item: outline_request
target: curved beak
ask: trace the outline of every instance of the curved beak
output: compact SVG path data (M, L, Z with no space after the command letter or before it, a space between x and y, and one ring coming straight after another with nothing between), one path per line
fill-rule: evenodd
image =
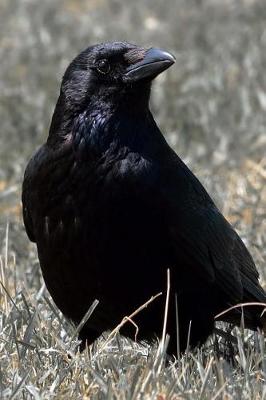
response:
M132 81L136 81L147 78L154 79L155 77L175 63L175 57L168 52L164 50L157 48L151 48L146 51L142 60L135 63L129 66L126 71L125 76L128 80Z

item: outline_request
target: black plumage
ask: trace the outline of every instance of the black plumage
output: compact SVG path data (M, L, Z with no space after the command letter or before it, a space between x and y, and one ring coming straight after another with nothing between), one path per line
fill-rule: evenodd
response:
M174 57L161 49L145 49L126 43L118 42L91 46L75 58L67 69L63 79L59 98L54 113L47 141L30 160L25 173L22 196L24 221L29 238L37 244L39 259L46 285L56 304L66 317L78 324L94 300L99 299L98 306L80 333L81 339L90 343L104 331L115 327L123 318L160 291L165 291L166 271L171 270L171 289L167 330L171 337L169 351L176 352L176 326L175 293L178 299L180 339L181 350L185 348L189 324L192 320L190 342L194 346L205 341L213 329L215 315L230 306L245 301L266 302L265 293L258 281L259 276L253 261L241 239L219 211L202 185L167 143L155 122L149 109L149 102L151 83L156 76L174 63ZM151 340L155 335L161 336L165 298L160 297L135 317L135 321L139 327L139 339ZM251 329L263 326L260 317L261 307L245 308L245 325ZM239 325L241 314L238 309L220 317ZM122 333L132 337L136 331L129 322L122 328Z

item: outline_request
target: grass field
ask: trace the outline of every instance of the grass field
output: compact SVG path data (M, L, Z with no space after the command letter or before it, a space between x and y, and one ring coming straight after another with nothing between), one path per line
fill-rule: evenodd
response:
M21 217L20 195L23 172L28 159L36 147L45 140L62 73L68 63L80 49L99 41L124 39L149 46L162 46L177 55L177 64L155 82L152 99L152 109L162 131L167 133L167 139L202 181L222 211L238 231L248 247L259 269L262 283L266 288L266 104L266 9L264 0L234 0L221 2L217 0L169 0L162 3L158 0L149 0L130 2L99 0L45 0L1 0L0 5L0 118L1 122L0 147L0 399L266 399L266 358L264 338L260 334L234 329L234 349L229 348L229 355L235 354L231 363L224 353L224 339L214 336L203 348L187 353L177 360L170 360L154 345L132 343L118 336L106 343L107 335L82 354L77 353L76 332L54 306L41 277L35 246L26 238Z

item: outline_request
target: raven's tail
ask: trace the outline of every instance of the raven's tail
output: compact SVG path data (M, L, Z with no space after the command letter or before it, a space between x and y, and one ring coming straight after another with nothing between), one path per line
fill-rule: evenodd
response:
M266 294L263 288L257 283L250 281L249 282L245 281L243 301L241 303L233 305L216 316L216 320L220 320L226 322L232 323L239 326L243 324L245 328L255 331L259 329L266 334Z

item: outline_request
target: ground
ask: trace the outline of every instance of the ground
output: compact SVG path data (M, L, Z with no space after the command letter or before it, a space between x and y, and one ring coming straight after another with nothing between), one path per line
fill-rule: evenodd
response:
M45 0L1 0L0 5L0 118L1 124L0 147L0 274L2 284L0 290L0 384L1 398L33 399L92 399L196 399L265 398L266 361L263 337L239 330L235 332L237 352L234 366L215 355L215 338L203 349L185 355L179 360L165 362L165 355L157 353L157 348L129 343L118 336L109 344L103 338L85 354L76 353L76 332L56 309L43 284L35 248L27 239L22 223L20 197L23 172L30 155L46 138L63 71L72 58L82 49L91 44L108 40L124 40L148 46L162 47L176 55L177 63L154 83L151 106L156 119L169 142L202 181L222 211L239 232L252 254L260 272L262 285L266 283L266 131L266 9L264 0L193 0L137 0L133 2L118 0Z

